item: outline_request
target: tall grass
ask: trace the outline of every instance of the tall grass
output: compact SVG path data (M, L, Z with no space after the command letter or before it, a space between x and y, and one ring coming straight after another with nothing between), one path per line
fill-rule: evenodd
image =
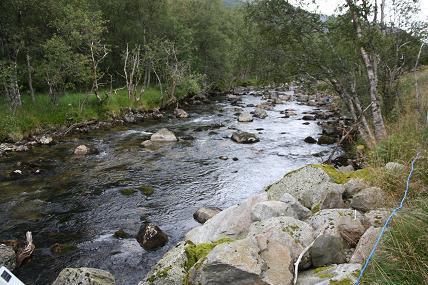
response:
M426 119L428 100L428 67L418 71L420 97L417 101L413 74L403 77L401 84L402 88L400 101L395 110L395 115L392 120L388 122L389 137L379 144L369 155L368 160L370 165L376 173L374 183L383 188L396 203L403 194L409 163L416 154L420 151L420 158L416 163L414 175L410 187L410 195L405 209L401 212L384 238L380 248L368 270L363 283L368 284L396 285L401 284L428 284L428 126ZM408 167L404 173L387 173L379 167L390 161L403 163Z
M15 113L11 112L6 101L2 97L0 103L0 141L8 140L19 140L26 136L34 134L44 130L65 126L93 119L101 120L106 119L109 114L118 114L124 109L128 108L149 110L160 106L161 99L161 95L159 90L153 88L146 90L142 100L137 102L128 99L126 90L121 90L116 94L109 97L105 102L101 103L92 95L77 92L71 93L67 93L60 97L57 105L54 105L48 95L44 94L36 94L36 102L32 102L30 96L23 96L22 100L23 102L22 107L18 108Z

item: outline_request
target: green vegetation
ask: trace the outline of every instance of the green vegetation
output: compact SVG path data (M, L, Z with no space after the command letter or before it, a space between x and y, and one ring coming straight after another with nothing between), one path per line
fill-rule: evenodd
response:
M149 186L147 186L143 185L138 188L145 196L150 196L154 194L155 190L153 187Z
M137 192L137 190L128 188L124 189L122 189L121 188L120 193L125 196L130 196Z
M371 171L367 168L361 169L347 173L342 172L337 170L337 169L330 165L322 164L316 164L311 166L322 169L325 173L326 172L333 181L338 184L343 184L347 182L351 179L355 179L357 178L370 181L370 175Z
M152 283L159 278L162 278L168 276L168 274L172 267L171 266L164 268L164 269L157 272L148 278L147 281L150 283Z

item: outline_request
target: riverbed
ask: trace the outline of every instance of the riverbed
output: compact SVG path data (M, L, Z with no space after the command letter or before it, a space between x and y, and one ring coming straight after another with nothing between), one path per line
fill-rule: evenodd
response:
M118 285L137 284L169 248L182 239L187 231L198 225L191 215L201 206L211 206L225 208L261 191L267 186L279 179L288 171L310 163L321 163L320 154L328 155L333 147L304 143L306 136L318 137L322 130L315 120L306 125L301 119L303 113L313 111L316 107L301 105L294 101L276 105L269 113L266 119L256 119L250 123L238 123L235 113L254 110L253 106L262 102L261 97L248 95L242 97L241 106L234 106L223 97L215 97L208 103L185 108L191 116L186 119L178 119L168 116L161 120L145 122L141 124L97 131L64 138L52 146L35 147L28 152L10 154L0 159L0 239L24 239L26 230L32 231L36 250L31 261L17 271L17 276L27 285L49 285L64 267L92 267L104 269L114 274ZM133 237L145 222L154 223L167 233L170 239L167 245L158 251L145 252ZM140 143L162 127L168 128L181 138L179 142L152 149L141 148ZM254 132L260 139L259 143L248 145L236 144L229 138L235 130ZM100 154L83 157L73 156L74 147L82 144L97 148ZM128 196L121 193L122 189L136 189L141 186L154 187L154 194L149 197L138 191ZM130 234L130 238L117 239L113 235L119 228ZM280 111L293 108L298 115L284 119ZM23 176L11 180L8 174L15 170L23 170ZM57 243L65 246L62 252L52 253L51 246ZM229 158L222 161L221 156Z

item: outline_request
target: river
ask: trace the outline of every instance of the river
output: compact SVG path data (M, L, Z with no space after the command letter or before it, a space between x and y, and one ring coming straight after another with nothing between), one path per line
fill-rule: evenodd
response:
M214 206L225 208L261 191L288 171L309 163L318 163L322 160L313 154L328 153L332 146L309 145L303 142L306 136L319 136L321 129L314 120L307 126L300 120L302 112L310 112L315 108L292 102L275 106L266 119L256 119L250 123L239 123L236 119L237 106L233 106L223 97L215 97L207 104L188 107L190 118L182 120L166 117L159 121L149 121L136 125L97 131L63 138L56 145L36 147L25 153L12 153L0 159L0 239L24 239L26 230L32 231L36 249L31 261L18 270L15 274L26 284L49 285L64 267L93 267L107 270L114 274L118 285L137 284L166 251L181 239L187 231L198 225L191 216L200 206ZM113 237L114 232L122 228L133 237L144 222L151 222L158 225L170 238L169 243L159 251L145 252L134 238L120 239ZM195 140L185 140L153 150L141 149L140 144L151 133L165 126L181 137L193 136ZM251 145L236 144L229 138L235 129L257 133L261 142ZM74 148L81 144L94 146L101 152L97 155L80 157L73 156ZM119 190L138 187L143 185L155 187L153 196L147 197L139 191L129 196L123 195ZM242 108L252 112L253 107L245 107L261 103L261 97L243 96ZM69 251L55 254L49 248L56 243L69 245ZM290 118L282 118L280 111L288 108L295 109L298 115ZM25 171L23 177L14 180L8 179L8 174L17 169ZM220 160L219 156L228 156L229 160ZM33 170L41 170L37 175Z

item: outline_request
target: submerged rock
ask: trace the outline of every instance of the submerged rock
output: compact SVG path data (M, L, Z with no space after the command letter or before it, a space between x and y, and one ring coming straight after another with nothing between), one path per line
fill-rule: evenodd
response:
M153 142L176 142L177 140L177 138L174 133L169 130L165 128L163 128L161 129L152 135L150 140Z
M10 270L14 270L16 266L16 256L15 252L12 247L8 246L4 244L0 244L0 267L3 266L4 266Z
M248 144L256 143L260 141L258 137L254 134L246 132L234 132L232 135L231 139L237 143Z
M115 280L112 274L106 271L98 269L92 268L87 268L81 267L83 268L66 268L62 270L57 278L52 285L77 285L75 284L84 285L115 285Z
M222 211L220 208L212 207L201 207L203 208L199 208L193 215L193 218L198 222L202 224L203 224L210 219Z
M164 246L168 241L168 236L157 226L153 224L148 223L148 224L143 225L138 233L136 238L139 243L144 249L148 251L152 251Z

